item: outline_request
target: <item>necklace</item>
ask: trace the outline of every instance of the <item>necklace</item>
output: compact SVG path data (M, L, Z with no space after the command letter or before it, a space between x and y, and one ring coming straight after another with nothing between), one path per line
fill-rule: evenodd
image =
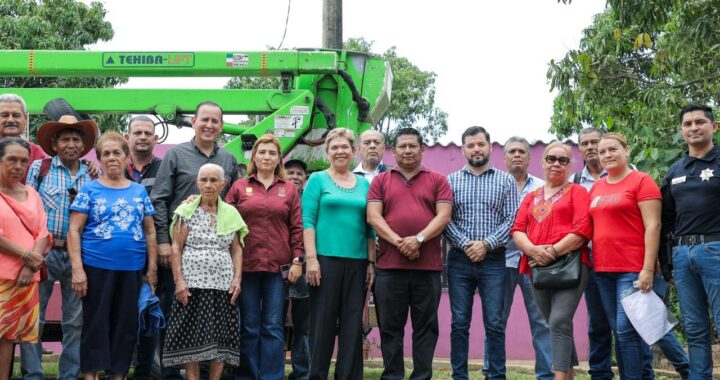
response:
M355 178L353 173L352 177L346 178L344 179L355 179L355 184L351 187L345 187L339 184L338 182L329 169L327 173L335 187L341 191L350 193L356 191L358 182ZM344 178L338 178L338 180L342 180Z

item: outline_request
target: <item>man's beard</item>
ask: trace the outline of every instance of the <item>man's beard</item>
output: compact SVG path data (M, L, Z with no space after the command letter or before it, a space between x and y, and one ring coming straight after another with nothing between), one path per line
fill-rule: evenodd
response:
M488 163L489 159L489 156L482 156L484 157L480 160L478 160L468 159L468 164L473 167L477 167L475 168L481 167Z

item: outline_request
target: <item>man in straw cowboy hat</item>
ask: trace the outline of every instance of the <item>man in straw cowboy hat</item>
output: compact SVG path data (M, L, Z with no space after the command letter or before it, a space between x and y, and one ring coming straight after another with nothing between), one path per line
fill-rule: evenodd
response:
M69 226L71 204L77 191L92 178L85 163L81 162L81 158L93 148L98 135L98 128L94 120L78 120L77 114L70 109L55 121L48 122L40 127L37 134L39 144L50 157L33 162L28 172L27 185L36 189L40 195L48 218L48 230L54 235L55 243L45 259L48 271L48 280L40 284L40 321L44 322L46 309L55 281L59 281L62 295L62 316L63 348L59 363L59 379L77 379L80 367L80 356L79 351L82 322L82 306L80 298L72 291L71 265L66 248L66 238ZM42 360L42 347L40 341L36 344L22 344L22 371L25 379L43 379Z

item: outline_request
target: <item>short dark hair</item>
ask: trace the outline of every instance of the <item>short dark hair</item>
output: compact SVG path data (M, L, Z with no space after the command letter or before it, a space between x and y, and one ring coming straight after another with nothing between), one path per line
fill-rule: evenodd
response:
M408 127L406 128L401 128L397 130L393 139L393 143L392 146L395 147L397 143L399 136L408 135L412 136L416 136L418 142L422 147L423 143L423 139L421 134L417 129Z
M0 159L3 159L5 155L7 147L15 144L20 145L24 148L27 149L29 154L31 153L31 149L29 144L24 138L18 137L12 136L14 137L7 137L0 139Z
M461 137L461 141L463 145L465 142L466 137L470 136L474 136L481 133L485 135L487 142L490 143L490 136L486 129L480 126L471 126L464 131Z
M592 133L597 133L601 139L605 132L601 129L594 127L586 127L581 130L578 134L578 142L577 140L578 146L581 142L581 136Z
M155 126L155 121L149 117L144 115L139 115L131 118L129 122L128 121L128 126L127 133L130 134L132 133L132 127L134 123L141 122L148 122L153 125L154 128Z
M196 118L201 107L206 106L210 106L218 108L221 112L221 118L224 116L222 107L217 103L209 100L206 100L197 105L196 109L195 110L194 115Z
M705 115L711 122L715 122L714 114L713 113L713 109L709 106L696 103L691 103L681 110L679 117L681 124L685 113L696 111L703 111Z

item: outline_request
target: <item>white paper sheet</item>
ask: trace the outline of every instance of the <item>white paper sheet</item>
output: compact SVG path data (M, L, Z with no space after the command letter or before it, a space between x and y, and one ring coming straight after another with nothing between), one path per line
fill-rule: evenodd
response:
M640 336L648 345L652 345L664 336L673 328L674 324L669 322L667 316L667 309L663 301L652 291L645 293L637 291L623 298L621 302L626 314Z

